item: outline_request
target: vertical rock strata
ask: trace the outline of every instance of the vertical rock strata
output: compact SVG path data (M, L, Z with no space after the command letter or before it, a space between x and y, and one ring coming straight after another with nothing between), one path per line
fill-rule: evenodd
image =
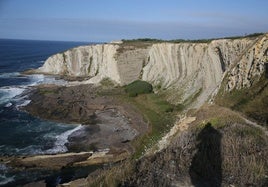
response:
M195 106L200 106L220 85L225 76L227 81L226 90L238 89L251 86L253 80L258 79L264 71L264 66L268 59L268 34L256 38L226 39L215 40L209 43L158 43L142 46L129 44L127 47L122 44L103 44L87 46L83 46L71 49L63 53L56 54L48 58L43 66L35 71L39 73L56 74L77 77L89 77L88 83L99 83L103 78L108 78L121 85L125 85L135 80L140 79L150 82L157 88L162 88L170 92L169 99L175 103L181 103L186 101L190 97L199 97Z

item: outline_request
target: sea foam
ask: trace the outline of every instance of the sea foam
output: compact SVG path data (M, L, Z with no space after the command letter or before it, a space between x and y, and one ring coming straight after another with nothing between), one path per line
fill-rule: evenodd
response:
M17 77L21 75L19 72L14 72L10 73L2 73L0 74L0 78L8 78Z
M65 145L67 142L68 144L68 137L73 133L76 131L77 131L83 128L82 125L79 125L73 129L67 131L57 136L56 135L56 140L54 144L54 147L46 151L47 154L62 153L67 152L68 150L66 146Z
M23 87L1 87L0 90L0 104L2 104L10 102L12 98L13 98L23 93L23 91L27 88Z
M9 183L14 181L14 176L7 176L6 174L9 168L4 164L0 164L0 174L1 172L0 177L0 185L5 185Z

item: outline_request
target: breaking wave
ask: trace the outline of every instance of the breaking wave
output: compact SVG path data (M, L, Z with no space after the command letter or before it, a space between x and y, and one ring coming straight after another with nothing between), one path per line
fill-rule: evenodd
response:
M82 127L82 125L78 125L76 128L69 130L57 136L56 135L56 140L54 144L54 147L53 148L46 151L46 154L63 153L68 151L67 146L66 148L65 144L68 143L68 137L73 133L76 131L80 130Z

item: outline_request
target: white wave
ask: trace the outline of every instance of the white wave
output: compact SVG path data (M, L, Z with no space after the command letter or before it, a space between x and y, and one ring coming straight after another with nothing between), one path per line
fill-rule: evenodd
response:
M62 85L66 85L67 83L68 82L62 79L57 79L53 76L46 75L40 74L34 74L32 75L28 75L28 76L31 80L31 84L28 86L34 86L42 84L47 84Z
M45 76L43 81L42 84L47 84L62 85L66 85L67 83L65 80L61 79L56 79L55 77L51 76Z
M35 74L31 75L26 75L25 77L29 79L30 81L31 82L26 85L8 86L0 87L0 104L4 104L5 108L11 107L14 103L17 109L19 109L19 107L25 106L29 104L30 102L26 93L22 95L22 93L28 89L32 86L34 86L42 84L50 84L63 85L67 82L65 81L60 79L56 79L56 78L52 76L48 76L41 74ZM13 73L5 73L0 75L0 76L5 77L15 77L20 75L20 73L15 72Z
M56 137L56 142L54 143L54 147L46 151L47 155L48 154L63 153L68 151L67 146L66 148L65 144L68 143L68 138L71 134L80 129L83 128L82 125L79 125L73 129L67 131L57 136Z
M17 108L26 106L32 101L30 100L24 100L21 104L17 104L16 107Z
M4 106L7 108L13 105L13 104L9 102L10 103L8 103Z
M22 94L25 90L30 89L31 86L34 86L42 84L51 84L64 85L66 81L62 80L56 80L55 77L47 76L40 74L35 74L33 75L29 75L25 77L28 77L30 79L30 83L27 85L14 86L10 86L0 87L0 104L6 104L6 107L10 107L13 103L9 102L11 101L15 102L17 107L24 106L25 106L30 103L30 102L27 95L23 95L22 97L17 97ZM11 76L11 74L15 76L15 75L19 75L19 73L10 73Z
M0 175L0 185L5 185L13 181L14 181L14 177L16 176L7 177L4 175Z
M32 75L28 75L28 76L31 80L31 82L29 86L33 86L41 84L43 81L44 83L44 77L46 77L42 74L34 74Z
M14 181L14 177L16 176L7 177L6 174L8 172L9 168L4 164L0 164L0 173L1 171L0 178L0 185L4 185L9 183L13 181Z
M4 172L8 169L6 165L1 163L0 166L0 171L4 171Z
M13 150L16 154L23 155L33 155L44 154L44 151L41 150L41 148L35 145L31 145L20 149L18 148L13 148Z
M0 74L0 78L7 78L16 77L22 74L18 73L20 72L13 72L11 73L2 73Z
M0 90L0 104L2 104L10 101L11 99L16 97L17 96L22 94L23 92L24 90L25 92L25 87L1 87Z

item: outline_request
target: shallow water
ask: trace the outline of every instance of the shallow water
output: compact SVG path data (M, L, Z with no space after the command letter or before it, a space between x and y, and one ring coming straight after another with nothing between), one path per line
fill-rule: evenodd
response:
M81 128L81 124L74 125L58 123L48 121L37 118L21 110L21 107L30 103L28 95L34 85L45 84L64 84L65 82L52 76L38 75L23 75L20 73L28 69L40 67L49 56L76 46L83 45L86 43L72 42L31 41L17 40L0 40L0 156L25 155L45 154L67 152L68 150L65 145L68 141L68 136ZM50 172L46 171L30 171L16 172L4 165L0 163L0 186L6 185L23 183L22 181L34 180L41 177L48 176Z

